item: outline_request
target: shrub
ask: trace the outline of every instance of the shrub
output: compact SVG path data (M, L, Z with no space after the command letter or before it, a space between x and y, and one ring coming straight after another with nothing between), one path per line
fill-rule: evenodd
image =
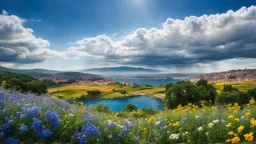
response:
M90 96L99 96L101 93L101 91L97 90L91 90L87 91L87 94Z
M126 94L127 92L125 90L121 90L120 93L122 94Z
M100 104L96 105L93 109L95 111L106 113L109 113L110 111L109 107L107 105Z
M137 111L137 106L133 104L127 104L124 110L124 111L131 112L134 110L135 111Z

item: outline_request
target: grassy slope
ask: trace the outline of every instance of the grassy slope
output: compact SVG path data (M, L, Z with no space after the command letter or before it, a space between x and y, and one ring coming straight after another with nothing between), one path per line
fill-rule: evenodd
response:
M237 88L241 91L246 91L250 89L252 89L256 87L256 81L250 80L250 81L234 82L219 82L213 83L215 82L210 82L210 84L213 84L216 88L218 93L219 92L224 88L222 87L226 84L227 85L231 85Z
M159 95L163 97L164 95L165 87L158 86L154 87L148 86L125 86L117 84L113 84L115 85L69 85L52 88L49 88L48 90L49 94L50 94L56 97L60 97L65 99L68 98L77 98L81 96L82 94L87 95L87 91L90 90L99 90L103 93L101 95L102 97L103 98L115 98L127 96L137 94L135 93L140 93L154 95ZM121 90L125 90L127 93L123 95L123 94L120 93ZM115 89L115 91L112 90Z

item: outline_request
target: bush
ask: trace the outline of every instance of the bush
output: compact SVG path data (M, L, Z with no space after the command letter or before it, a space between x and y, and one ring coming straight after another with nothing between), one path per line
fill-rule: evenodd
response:
M99 96L101 93L101 91L97 90L89 90L91 91L87 91L87 94L90 96Z
M220 102L222 104L234 103L238 102L239 104L239 93L236 91L231 91L233 92L227 91L223 91L217 96L215 101Z
M165 85L166 89L166 92L171 86L172 88L173 83L170 83Z
M121 90L120 93L122 94L126 94L127 92L125 90Z
M95 111L106 113L109 113L110 111L109 107L105 105L101 104L96 105L93 109Z
M197 82L197 86L205 86L206 87L208 82L206 81L208 80L201 79Z
M136 111L137 111L137 106L133 104L127 104L124 110L124 111L128 112L132 112L133 110Z

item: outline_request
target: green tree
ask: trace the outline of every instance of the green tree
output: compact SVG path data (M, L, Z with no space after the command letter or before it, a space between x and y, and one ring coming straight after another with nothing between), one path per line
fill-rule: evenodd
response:
M197 86L205 86L206 87L208 82L206 82L208 81L204 79L200 79L197 83Z
M95 111L106 113L109 113L110 111L109 107L107 105L100 104L96 105L93 109Z
M133 104L127 104L124 110L124 111L128 112L132 112L133 110L136 111L137 111L137 106Z

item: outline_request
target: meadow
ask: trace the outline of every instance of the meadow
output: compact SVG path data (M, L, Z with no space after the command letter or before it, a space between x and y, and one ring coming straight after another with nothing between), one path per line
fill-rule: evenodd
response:
M252 89L256 87L256 80L247 80L249 81L234 82L213 82L209 81L209 83L213 85L216 89L218 93L219 92L223 89L224 85L232 85L234 87L238 88L239 90L244 92L250 89Z
M89 144L93 143L97 144L106 143L124 144L133 143L163 144L186 143L255 143L256 121L256 109L255 100L251 99L249 104L240 107L237 103L220 106L219 105L207 106L203 102L198 106L189 104L183 107L179 105L176 109L160 111L154 115L147 117L133 118L135 117L123 117L118 113L99 113L92 111L84 106L72 105L61 100L45 95L37 96L30 94L23 94L11 91L0 89L0 143L14 144L27 143L72 143ZM129 114L134 115L140 111L134 111Z
M153 95L157 96L162 99L164 98L165 88L165 86L136 86L138 85L131 86L116 84L112 84L110 85L68 85L57 87L50 88L48 89L48 93L53 96L56 97L63 99L74 98L78 98L82 96L83 95L87 96L87 91L92 90L100 90L101 92L101 98L105 99L109 99L121 97L124 97L132 95L141 94L145 94L155 96ZM126 91L125 95L121 93L121 91Z

